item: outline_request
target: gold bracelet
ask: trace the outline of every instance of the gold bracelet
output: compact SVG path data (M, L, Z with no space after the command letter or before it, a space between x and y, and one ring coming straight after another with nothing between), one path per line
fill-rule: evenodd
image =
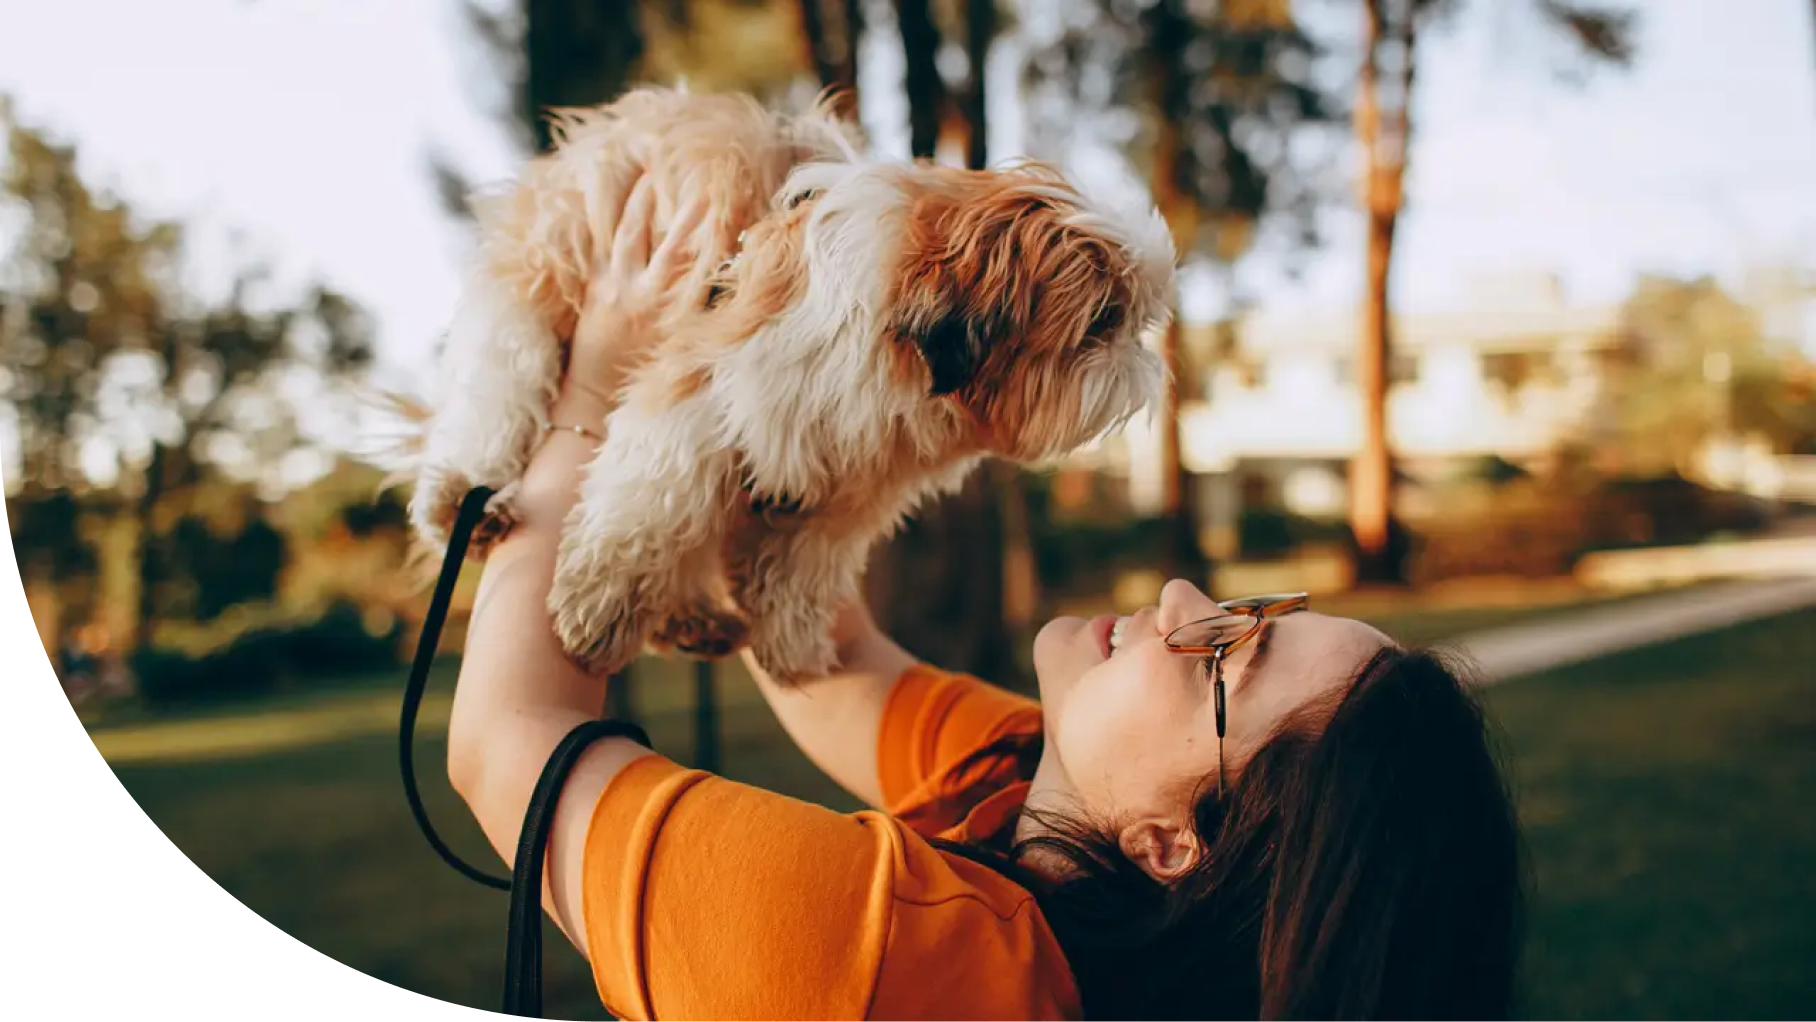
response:
M544 426L544 432L561 431L570 431L585 436L599 443L604 443L604 438L598 434L579 425L560 425L549 423Z

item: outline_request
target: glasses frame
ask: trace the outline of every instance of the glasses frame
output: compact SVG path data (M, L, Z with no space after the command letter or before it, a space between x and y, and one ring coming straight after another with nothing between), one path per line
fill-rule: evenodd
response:
M1309 593L1299 592L1242 597L1217 603L1224 613L1188 622L1170 631L1163 641L1169 651L1178 654L1210 658L1219 762L1218 793L1220 801L1225 796L1224 763L1224 741L1227 724L1226 693L1223 676L1223 664L1228 655L1258 634L1266 621L1309 608ZM1221 622L1230 617L1250 617L1253 623L1235 637L1208 644L1192 644L1179 642L1177 637L1193 628L1200 628L1213 622Z

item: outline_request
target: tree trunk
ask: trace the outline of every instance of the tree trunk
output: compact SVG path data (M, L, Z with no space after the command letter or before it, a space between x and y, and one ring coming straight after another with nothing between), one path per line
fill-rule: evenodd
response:
M624 91L644 50L637 0L526 0L524 108L523 114L531 128L538 152L550 144L546 114L551 108L592 105L611 101Z
M880 627L915 656L946 669L967 672L995 682L1013 685L1018 668L1004 610L1006 584L1002 509L993 465L979 469L960 492L929 506L904 525L894 539L875 550L866 579L866 598Z
M828 33L825 6L826 0L798 0L804 42L822 90L832 90L835 109L840 116L855 117L857 113L856 51L861 14L858 0L849 0L841 5L843 21L836 35Z
M155 511L166 489L169 470L169 449L163 445L154 443L150 461L144 473L142 490L130 504L133 523L138 582L135 612L131 622L130 635L123 641L121 649L151 650L157 614L154 580L157 573L153 561L156 538Z
M967 130L966 165L974 170L988 167L987 66L990 49L998 31L997 0L967 0L966 43L970 80L962 105Z
M911 155L918 159L931 159L935 156L948 101L944 84L938 71L937 58L942 39L931 13L929 0L897 0L898 27L903 43L905 59L905 89L909 103Z
M1005 685L1020 679L1010 676L1021 673L1019 660L1012 653L1032 638L1031 632L1042 612L1042 589L1033 548L1031 515L1021 470L1014 464L998 461L990 465L991 484L996 494L1001 533L1002 611L1005 638L1011 646L996 678ZM989 167L987 71L990 51L999 31L997 0L966 0L966 48L970 78L961 106L965 132L965 159L967 168L981 170Z
M1182 43L1190 37L1190 28L1176 0L1164 0L1154 8L1151 25L1152 75L1155 106L1159 113L1151 185L1156 203L1169 224L1179 253L1190 252L1197 233L1197 209L1180 185L1180 119L1185 108ZM1160 514L1171 524L1165 557L1168 574L1202 585L1209 583L1210 564L1199 539L1194 479L1182 461L1182 404L1189 369L1183 356L1182 327L1176 315L1160 339L1160 355L1170 380L1161 400L1159 433L1162 489Z
M722 766L722 743L720 731L718 706L717 665L714 661L703 661L693 663L695 698L694 768L711 773L720 773Z
M1369 0L1365 4L1364 55L1356 124L1364 155L1367 228L1367 286L1360 343L1356 365L1356 383L1363 413L1361 444L1352 466L1350 524L1357 546L1357 579L1374 584L1398 584L1404 579L1399 530L1393 516L1394 470L1387 431L1392 359L1391 274L1396 227L1403 199L1403 186L1408 150L1416 23L1410 5L1396 4L1397 19L1389 19L1387 9L1393 0ZM1387 80L1393 87L1393 95L1383 96L1383 54L1392 44L1400 63Z

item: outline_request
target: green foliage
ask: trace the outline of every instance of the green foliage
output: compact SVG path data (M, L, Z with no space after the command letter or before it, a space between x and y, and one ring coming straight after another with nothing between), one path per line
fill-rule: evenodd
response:
M1647 278L1641 282L1623 308L1621 327L1624 343L1622 355L1610 368L1609 385L1612 397L1606 441L1627 473L1648 475L1682 472L1703 443L1723 433L1763 435L1783 452L1816 433L1816 407L1799 394L1794 362L1772 346L1755 313L1710 279Z
M79 501L69 493L51 493L37 499L8 500L7 515L22 577L27 581L63 578L90 573L96 569L96 552L81 530Z
M395 621L380 629L371 629L359 608L340 602L313 620L270 625L247 630L219 649L196 655L168 649L147 649L135 655L132 666L138 678L140 696L149 706L162 707L247 700L266 696L290 684L329 682L344 675L393 668L398 664L399 626Z
M1239 550L1244 558L1263 559L1283 557L1308 545L1329 543L1347 546L1354 544L1347 523L1319 520L1270 506L1245 506L1239 513L1237 526Z
M1317 241L1315 213L1330 189L1291 142L1306 129L1338 126L1343 118L1341 98L1320 86L1315 77L1325 49L1301 30L1284 2L1195 4L1179 0L1144 0L1134 3L1100 1L1068 7L1057 35L1035 39L1024 82L1031 149L1042 156L1061 153L1077 124L1090 119L1109 131L1132 115L1144 127L1122 133L1132 161L1156 184L1156 197L1183 236L1182 255L1201 253L1231 259L1246 249L1258 219L1280 214L1304 244Z
M256 512L233 529L195 514L182 516L172 527L146 538L141 584L148 587L161 615L206 623L238 604L274 599L289 553L287 538Z
M291 453L316 447L303 416L334 407L338 385L370 364L372 327L367 314L349 298L321 285L308 287L299 298L272 294L262 269L243 269L218 301L183 289L184 235L178 224L139 217L124 200L91 190L82 173L76 150L13 118L10 107L0 103L8 150L0 201L17 226L0 261L0 396L13 410L23 477L11 502L27 528L14 539L34 551L32 567L58 577L112 571L137 581L96 584L115 600L137 600L137 614L123 615L140 637L160 612L209 620L236 602L269 596L285 556L285 543L249 502L248 487L275 496L288 482L282 474ZM105 555L68 522L87 517L130 524L137 550ZM222 505L240 505L238 527L221 533L217 516Z
M1754 532L1770 523L1765 509L1750 497L1709 489L1676 475L1601 479L1578 485L1562 477L1526 478L1508 484L1459 490L1447 499L1445 513L1411 528L1408 574L1417 585L1470 576L1553 577L1569 573L1583 555L1600 550L1698 543L1715 534Z
M20 234L0 265L0 351L9 370L3 395L19 415L25 477L42 490L114 486L138 478L140 486L194 481L204 468L248 472L306 444L295 407L279 392L283 380L302 374L329 384L362 370L371 360L371 323L357 303L323 286L312 287L295 304L272 304L262 270L242 272L223 301L207 303L181 289L182 231L173 223L143 220L119 199L95 194L81 177L75 148L54 144L42 132L6 119L10 157L3 183L5 201L22 217ZM193 465L166 464L167 480L143 479L159 451L181 451ZM108 462L98 474L77 463L83 444Z

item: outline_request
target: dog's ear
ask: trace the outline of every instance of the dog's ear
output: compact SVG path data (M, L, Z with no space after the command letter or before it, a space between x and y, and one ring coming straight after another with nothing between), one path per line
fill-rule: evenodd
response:
M949 395L962 389L975 377L988 350L981 323L958 310L950 309L932 318L923 328L910 327L908 340L916 347L931 376L930 395L935 396Z
M934 246L922 244L916 254L922 257L907 261L894 307L894 334L901 348L907 371L920 378L931 377L927 393L936 397L961 393L985 373L1006 326L1003 312L981 297L989 288L980 285L973 267L948 255L928 259L925 253Z

